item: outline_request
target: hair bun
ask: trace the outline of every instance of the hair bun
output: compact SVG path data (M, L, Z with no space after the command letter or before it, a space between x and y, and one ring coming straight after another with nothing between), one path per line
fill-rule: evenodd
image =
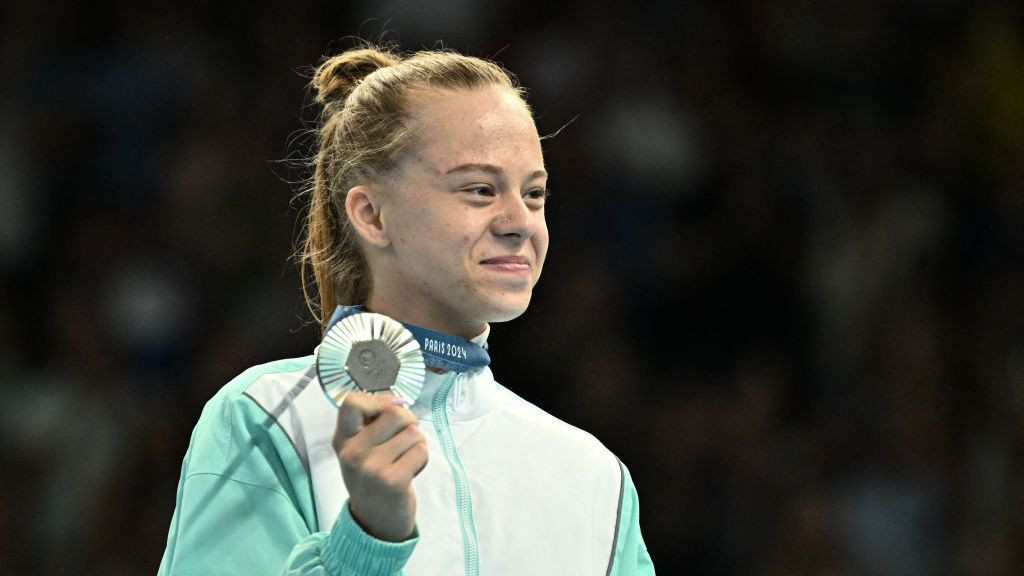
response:
M317 92L316 100L324 105L339 101L343 102L362 79L378 69L394 65L400 62L400 58L395 54L373 48L361 48L347 51L335 56L326 59L318 66L313 77L312 84Z

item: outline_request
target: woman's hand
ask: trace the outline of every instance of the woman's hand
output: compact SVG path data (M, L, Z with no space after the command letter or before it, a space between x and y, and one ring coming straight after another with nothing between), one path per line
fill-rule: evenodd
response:
M428 453L424 438L420 432L417 417L394 396L349 393L340 407L332 445L339 457L343 479L349 494L349 504L352 515L367 533L381 540L396 542L408 539L414 532L416 502L411 480L427 465Z

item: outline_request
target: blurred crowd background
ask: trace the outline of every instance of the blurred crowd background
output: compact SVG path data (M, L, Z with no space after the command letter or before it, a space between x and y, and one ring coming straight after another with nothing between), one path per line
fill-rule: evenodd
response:
M0 20L0 574L153 575L165 545L182 458L204 401L234 375L252 364L310 353L319 336L304 307L292 253L303 199L295 197L316 114L304 85L320 56L355 44L347 35L394 42L404 50L442 46L501 61L528 87L541 133L562 132L545 143L550 182L551 255L529 311L514 323L494 325L490 345L497 379L541 407L595 434L627 464L639 489L643 531L660 574L743 575L1010 575L1024 572L1024 8L1011 0L550 2L497 0L296 2L279 9L244 3L6 0Z

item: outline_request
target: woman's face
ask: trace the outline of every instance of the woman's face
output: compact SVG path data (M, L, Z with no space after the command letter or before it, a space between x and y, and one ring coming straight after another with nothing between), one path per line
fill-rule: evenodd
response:
M381 225L390 243L373 251L370 260L374 283L369 308L411 323L468 337L481 333L485 323L510 320L525 312L543 265L549 243L544 213L546 177L539 137L532 119L518 95L497 86L467 91L422 92L412 97L409 106L416 143L400 158L397 167L377 183Z

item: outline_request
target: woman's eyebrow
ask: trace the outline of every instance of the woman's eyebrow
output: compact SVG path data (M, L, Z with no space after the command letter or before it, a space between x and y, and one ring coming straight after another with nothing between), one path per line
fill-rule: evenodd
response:
M499 174L503 171L498 167L496 165L484 163L467 163L456 166L444 173L447 175L460 172L480 171L495 175Z
M444 175L449 175L454 173L474 171L479 171L495 175L502 174L502 169L495 165L484 163L467 163L455 167L447 171ZM528 179L538 178L547 176L546 170L536 170L528 175Z

